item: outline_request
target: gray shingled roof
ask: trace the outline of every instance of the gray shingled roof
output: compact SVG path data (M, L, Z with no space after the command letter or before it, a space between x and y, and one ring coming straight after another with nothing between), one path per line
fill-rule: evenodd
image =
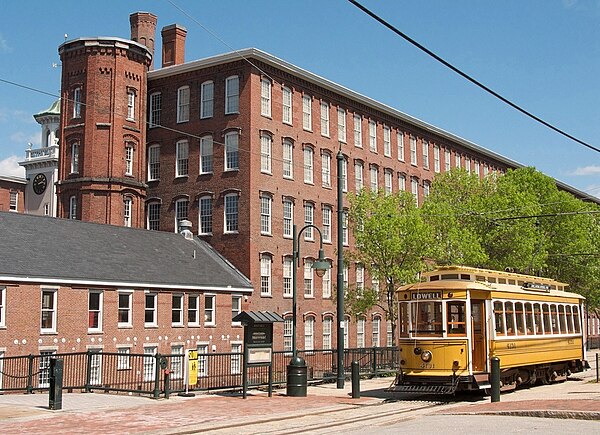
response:
M237 315L231 320L238 322L249 324L258 323L268 323L283 322L284 320L282 316L275 312L267 311L244 311Z
M252 288L249 280L206 242L199 239L187 240L180 234L97 224L71 220L20 214L9 212L0 212L0 238L3 254L0 260L0 281L59 283L144 288L163 288L240 291L251 292Z

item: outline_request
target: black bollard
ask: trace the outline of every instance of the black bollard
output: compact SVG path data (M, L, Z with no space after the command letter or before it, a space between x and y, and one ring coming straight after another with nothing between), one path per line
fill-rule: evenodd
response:
M62 410L62 397L63 377L64 359L50 358L49 377L49 409L54 410Z
M497 357L493 357L491 360L491 402L500 402L500 359Z
M170 370L165 368L164 373L164 389L165 399L169 399L170 397Z
M352 384L352 398L356 399L361 397L360 396L360 371L358 362L354 361L353 360L351 364Z

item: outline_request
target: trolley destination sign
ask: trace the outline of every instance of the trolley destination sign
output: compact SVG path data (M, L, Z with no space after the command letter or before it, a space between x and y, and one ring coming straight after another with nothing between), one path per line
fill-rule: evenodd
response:
M439 292L412 292L411 295L411 299L416 300L428 300L441 299L442 297L442 292L437 291Z

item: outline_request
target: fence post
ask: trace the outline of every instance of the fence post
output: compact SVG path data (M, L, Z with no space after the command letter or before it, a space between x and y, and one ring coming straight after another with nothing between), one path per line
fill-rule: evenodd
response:
M377 348L375 347L373 347L372 354L372 376L375 377L377 376Z
M86 353L86 380L84 390L87 393L91 392L91 352L89 349Z
M158 352L154 357L155 358L154 365L155 377L154 384L155 384L153 392L153 396L154 400L159 398L160 390L160 374L161 370L160 365L161 356Z
M27 394L32 394L33 390L33 365L34 357L31 353L28 356L28 370L27 385L26 390Z

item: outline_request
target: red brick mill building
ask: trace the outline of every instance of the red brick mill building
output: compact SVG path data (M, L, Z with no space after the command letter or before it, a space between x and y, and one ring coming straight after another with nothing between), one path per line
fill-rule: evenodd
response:
M217 250L248 278L254 287L247 309L276 311L286 319L282 332L275 337L275 349L291 349L292 225L313 224L322 229L325 254L334 267L321 279L310 269L318 251L319 237L314 231L304 231L300 243L301 264L298 270L298 349L335 349L335 293L337 230L337 183L336 154L340 148L344 155L343 186L345 193L367 188L390 191L409 190L422 202L436 173L459 167L482 176L521 165L260 50L248 49L188 62L184 57L186 30L177 24L162 28L162 66L153 65L157 16L143 12L130 15L131 38L81 38L66 42L59 47L62 64L62 94L58 196L58 216L103 224L176 232L181 219L192 221L192 232ZM346 318L346 347L391 346L391 330L384 313L375 309L363 318ZM344 281L359 285L374 285L360 264L352 264L344 270ZM352 235L343 229L344 246L353 246ZM145 251L135 255L154 255Z

